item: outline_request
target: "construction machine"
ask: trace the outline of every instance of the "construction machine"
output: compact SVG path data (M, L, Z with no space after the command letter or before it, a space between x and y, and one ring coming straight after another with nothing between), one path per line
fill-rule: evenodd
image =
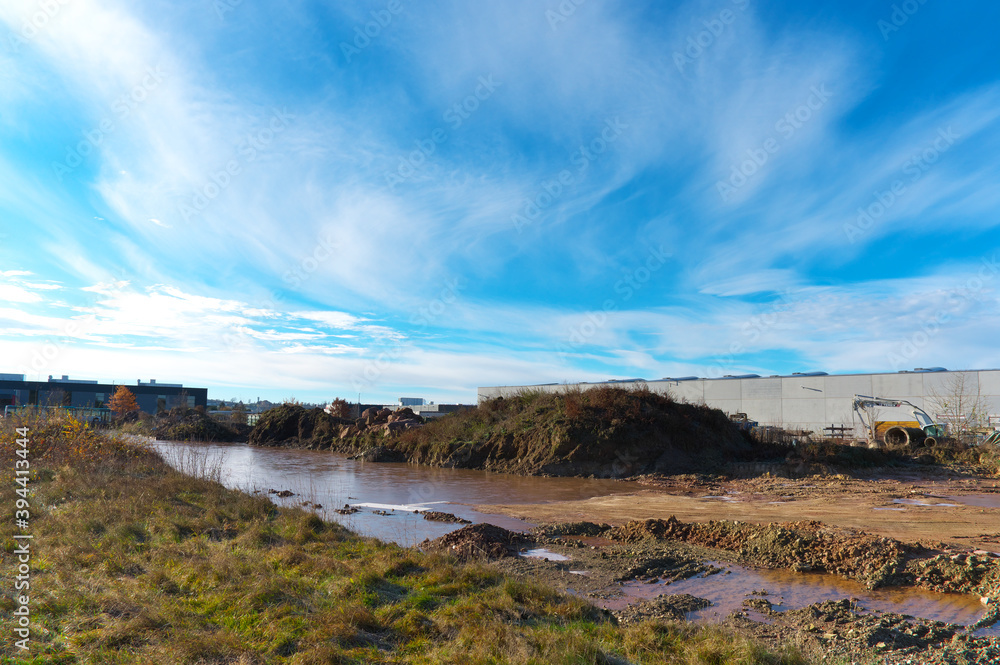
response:
M928 447L936 445L944 440L946 436L945 424L934 421L926 411L906 400L859 395L854 395L853 406L866 430L869 446L879 446L879 425L890 424L881 434L882 442L891 447L906 447L915 448L923 446ZM886 422L876 422L870 414L866 417L866 412L873 408L900 408L905 406L910 408L915 421L884 423Z

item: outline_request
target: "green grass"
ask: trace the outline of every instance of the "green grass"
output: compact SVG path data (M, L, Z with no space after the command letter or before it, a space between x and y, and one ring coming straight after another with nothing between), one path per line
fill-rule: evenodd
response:
M1 528L4 589L0 601L0 662L59 663L557 663L800 664L806 661L793 650L778 654L720 629L656 622L621 628L587 603L534 583L510 579L485 563L466 563L360 537L298 509L279 509L264 499L174 472L147 448L102 436L75 422L26 414L31 431L32 496L31 651L27 654L14 650L13 591L7 574L15 565L10 519ZM13 505L14 423L0 422L0 477L5 505Z

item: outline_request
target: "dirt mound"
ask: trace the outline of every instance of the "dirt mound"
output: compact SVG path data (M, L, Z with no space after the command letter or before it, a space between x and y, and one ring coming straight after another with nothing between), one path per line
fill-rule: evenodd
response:
M471 524L470 520L462 518L450 513L439 511L424 511L420 513L424 520L449 523Z
M906 560L914 548L895 540L854 531L828 528L818 522L802 522L763 525L725 521L685 524L672 517L667 520L634 521L608 531L604 536L620 542L635 542L650 538L675 540L735 552L741 561L766 568L789 568L799 571L820 571L834 573L861 581L871 588L900 583L909 579L905 571Z
M345 452L360 452L367 461L394 462L405 462L409 458L403 452L382 445L382 441L422 425L422 420L407 407L394 412L388 409L366 409L360 418L354 420L337 417L320 408L308 409L296 404L285 404L264 412L249 435L250 445L297 447L315 449L333 449Z
M245 441L250 430L246 425L230 424L222 423L207 415L192 409L182 416L172 412L165 412L152 419L154 437L161 440L186 441L211 441L222 442Z
M671 474L722 470L729 461L752 457L756 454L752 439L720 410L674 401L667 396L642 390L601 387L583 391L560 393L527 393L482 402L478 407L432 421L420 429L404 432L392 445L420 463L530 475L628 477L645 473Z
M580 522L562 523L535 527L531 532L537 535L552 538L562 536L598 536L611 528L608 524L598 524L591 522L582 521Z
M943 554L913 562L910 568L918 585L938 591L945 592L972 593L988 599L990 604L996 603L1000 598L1000 561L989 554L954 553L956 554Z
M379 448L378 461L406 461L430 465L529 475L584 476L623 478L648 473L720 472L730 462L759 457L761 448L720 410L675 401L667 396L642 390L601 387L589 390L563 393L525 393L506 399L487 400L475 408L448 415L425 424L410 410L367 409L356 421L337 418L317 408L309 411L298 405L284 405L264 413L249 437L251 445L308 447L356 454Z
M754 599L753 603L747 605L787 625L791 625L823 637L836 651L849 653L866 652L888 653L894 651L914 653L950 643L962 627L937 621L921 620L893 613L868 614L849 599L817 603L801 609L776 612L766 599Z
M464 527L433 540L425 540L419 547L431 551L447 551L462 559L481 558L492 559L517 556L519 544L530 542L530 537L524 534L520 534L492 525L483 523Z
M711 601L687 594L662 595L652 600L645 600L628 606L621 611L612 612L621 625L625 625L651 619L661 619L684 620L690 613L712 606Z
M260 446L278 446L312 448L329 448L339 434L341 427L354 422L329 415L319 408L308 410L298 404L286 404L267 411L263 413L249 436L249 444Z

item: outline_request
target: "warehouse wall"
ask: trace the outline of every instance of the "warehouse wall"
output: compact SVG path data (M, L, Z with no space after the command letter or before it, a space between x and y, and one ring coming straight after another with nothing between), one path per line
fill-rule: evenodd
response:
M910 401L937 418L939 409L935 408L940 397L952 391L955 382L963 378L965 394L980 396L995 424L1000 427L1000 370L973 370L960 372L956 371L814 376L800 375L773 377L708 379L537 385L531 386L482 387L478 389L479 399L513 394L521 390L542 390L548 392L561 392L567 389L606 386L629 388L644 386L655 392L668 393L678 400L709 405L729 413L744 413L761 424L822 433L829 426L854 426L858 437L864 435L852 407L853 396L858 394ZM908 406L897 409L879 409L879 420L913 420Z

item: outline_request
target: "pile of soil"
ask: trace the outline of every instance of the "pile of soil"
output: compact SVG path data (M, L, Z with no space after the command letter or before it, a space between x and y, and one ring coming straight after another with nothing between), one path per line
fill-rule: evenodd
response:
M471 524L470 520L459 517L453 514L441 511L424 511L420 513L425 520L448 523Z
M318 407L308 410L299 405L287 404L263 412L248 438L250 445L274 447L296 447L317 449L330 447L339 436L342 426L350 425L353 421L331 416Z
M673 541L730 552L736 562L757 567L833 573L862 582L872 589L886 586L913 585L936 591L979 595L985 604L1000 606L1000 559L987 552L952 552L944 553L851 529L831 528L819 522L811 521L760 525L733 521L712 521L701 523L684 523L671 516L668 520L656 519L633 521L614 527L585 522L556 524L536 529L537 533L547 536L598 536L615 543L636 544L651 541ZM657 572L659 562L651 560L633 568L621 579L642 579L663 574ZM671 571L677 568L676 562L667 562L661 567Z
M612 612L619 623L623 625L653 619L685 620L690 613L712 606L711 602L705 599L686 594L676 594L674 595L663 595L651 600L643 600L628 606L622 610Z
M600 535L618 543L634 543L649 539L677 541L732 552L741 563L768 568L788 568L802 572L811 571L828 572L859 580L871 588L911 582L913 575L906 572L906 562L915 552L915 548L892 539L844 529L831 529L818 522L805 522L759 525L745 522L719 521L685 524L672 517L666 520L658 519L634 521L603 531ZM594 525L579 530L592 533Z
M535 527L532 531L535 535L552 538L562 536L599 536L613 527L606 524L597 524L590 522L582 521L580 522L560 523Z
M264 413L248 439L252 445L332 449L375 461L405 461L436 466L477 469L525 475L580 476L621 478L650 473L720 472L732 461L756 459L767 452L782 460L788 449L774 450L755 443L749 434L717 409L673 401L670 397L642 390L603 387L563 394L533 393L485 401L476 407L424 423L410 410L367 409L357 421L335 417L318 408L308 411L297 405L284 405Z
M972 636L966 627L891 613L870 614L848 599L818 603L798 610L774 611L768 600L756 598L745 602L745 606L768 617L769 625L756 624L756 631L781 632L790 629L797 632L807 643L814 641L818 647L815 651L829 657L855 658L859 654L870 654L877 657L878 662L894 665L947 665L996 663L1000 657L1000 650L993 639ZM734 621L732 625L746 627L751 624Z
M414 462L526 475L583 476L624 478L644 473L678 473L722 470L729 461L752 457L757 453L751 436L718 409L674 401L667 396L642 390L601 387L578 392L556 393L531 393L483 401L477 408L441 418L420 429L403 433L394 445L408 453Z
M433 540L426 540L419 545L425 551L441 551L448 552L461 559L494 559L517 556L519 547L530 542L530 536L513 532L490 524L482 523L464 527Z
M353 420L334 416L319 408L308 409L296 404L285 404L264 412L249 436L249 444L272 447L280 446L359 453L358 458L366 461L387 462L407 462L407 456L393 447L382 445L381 441L422 425L424 421L408 407L397 410L368 408L363 412L360 418Z
M987 603L993 604L1000 600L1000 560L983 551L983 554L967 553L942 554L912 562L910 569L917 585L937 591L977 594L986 599Z
M153 436L159 440L182 441L218 442L233 442L246 441L250 431L249 427L245 425L223 423L203 413L192 409L183 415L173 412L164 412L153 418L151 422Z

